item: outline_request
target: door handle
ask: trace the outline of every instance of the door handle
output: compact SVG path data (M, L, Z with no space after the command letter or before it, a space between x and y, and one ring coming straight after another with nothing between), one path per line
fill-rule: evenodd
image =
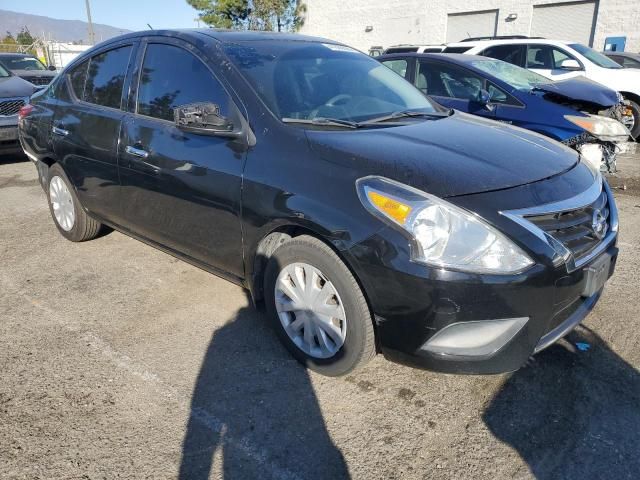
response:
M67 130L60 128L56 126L53 126L52 129L52 133L57 134L55 135L65 136L69 135L70 132Z
M130 146L126 146L125 151L126 153L140 158L146 158L149 156L149 152L145 150L137 148Z

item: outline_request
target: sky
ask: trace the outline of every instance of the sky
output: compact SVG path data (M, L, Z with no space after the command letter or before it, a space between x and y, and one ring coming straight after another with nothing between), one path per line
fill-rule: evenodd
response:
M139 30L148 29L147 23L156 29L161 28L191 28L199 26L196 21L197 12L187 4L186 0L90 0L91 16L94 23L106 24L115 27L132 30ZM85 0L0 0L0 9L46 16L59 19L78 20L87 21L85 5Z

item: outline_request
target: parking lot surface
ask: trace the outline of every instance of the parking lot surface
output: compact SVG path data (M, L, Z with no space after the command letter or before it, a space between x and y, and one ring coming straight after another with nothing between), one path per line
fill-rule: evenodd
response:
M610 181L615 189L621 218L620 255L616 272L594 312L565 340L530 360L527 366L512 374L496 376L461 376L437 374L392 364L379 356L363 369L344 378L325 378L306 371L289 356L240 288L115 231L90 242L74 244L60 236L51 219L33 164L19 157L0 157L0 477L13 479L112 478L340 479L581 478L637 478L640 470L640 220L640 154L620 161L621 174Z

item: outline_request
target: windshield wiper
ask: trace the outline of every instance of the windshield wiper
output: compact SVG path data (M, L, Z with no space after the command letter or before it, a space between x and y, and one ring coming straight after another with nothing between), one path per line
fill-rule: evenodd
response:
M378 123L403 118L417 118L421 117L442 118L450 116L454 113L454 109L449 109L445 111L422 112L420 111L407 110L394 112L390 114L378 117L359 123L359 125L365 125Z
M331 118L320 117L316 117L312 119L302 119L290 118L286 117L281 119L283 123L295 123L315 125L322 126L336 126L355 129L360 127L359 123L346 120Z

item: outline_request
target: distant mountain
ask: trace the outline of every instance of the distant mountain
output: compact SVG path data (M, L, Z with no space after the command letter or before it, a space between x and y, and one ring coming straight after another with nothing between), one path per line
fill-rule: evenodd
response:
M56 19L45 16L27 14L0 9L0 38L4 36L7 31L11 32L15 36L22 28L26 26L32 35L40 38L44 35L47 39L63 42L81 42L85 44L89 44L88 33L88 26L87 22L78 20L68 20ZM129 32L131 30L122 29L102 24L93 23L96 43L121 34Z

